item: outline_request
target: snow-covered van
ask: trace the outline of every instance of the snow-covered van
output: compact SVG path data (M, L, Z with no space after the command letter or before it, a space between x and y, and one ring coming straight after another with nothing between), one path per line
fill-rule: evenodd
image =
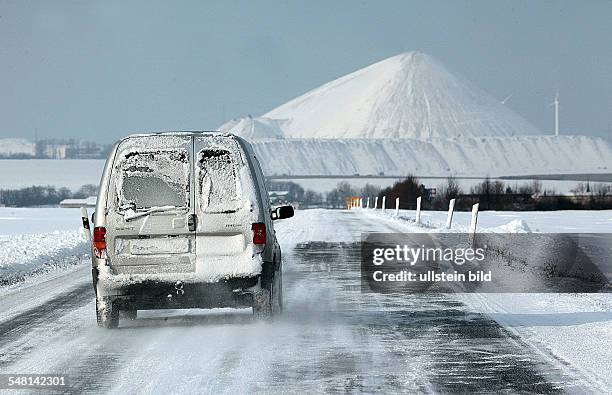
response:
M272 220L293 217L293 208L289 205L271 209L262 170L250 144L238 136L214 132L167 132L162 133L135 135L124 138L115 145L105 166L93 221L93 280L96 296L96 308L98 325L108 328L118 327L120 314L127 318L135 318L137 310L172 308L252 307L256 317L268 317L282 310L282 276L281 251L276 239Z

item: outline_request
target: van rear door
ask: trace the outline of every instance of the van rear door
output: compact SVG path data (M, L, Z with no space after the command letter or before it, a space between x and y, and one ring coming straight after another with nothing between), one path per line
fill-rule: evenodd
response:
M242 150L234 137L221 135L194 136L194 165L195 209L198 219L196 234L196 271L202 274L210 281L217 281L225 278L254 276L261 272L261 263L253 254L253 224L256 220L259 210L254 194L256 189L249 168L246 164Z
M195 241L193 169L193 142L191 136L169 135L153 135L128 138L119 145L113 167L108 199L107 232L108 254L115 270L119 273L179 273L195 271Z

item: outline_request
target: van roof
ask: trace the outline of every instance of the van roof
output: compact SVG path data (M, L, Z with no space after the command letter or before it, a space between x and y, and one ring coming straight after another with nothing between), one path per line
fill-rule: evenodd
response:
M204 135L215 136L224 136L236 138L240 138L233 134L228 132L214 131L160 131L158 132L141 133L133 134L129 135L120 140L121 141L132 138L137 137L163 136L200 136Z

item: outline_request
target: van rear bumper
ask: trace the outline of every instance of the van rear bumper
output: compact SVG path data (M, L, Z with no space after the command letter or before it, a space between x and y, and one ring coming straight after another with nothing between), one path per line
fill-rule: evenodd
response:
M234 278L212 283L170 282L148 280L115 288L107 288L98 283L98 297L108 298L121 310L171 309L192 308L211 308L232 307L236 308L253 306L253 295L261 290L259 276Z

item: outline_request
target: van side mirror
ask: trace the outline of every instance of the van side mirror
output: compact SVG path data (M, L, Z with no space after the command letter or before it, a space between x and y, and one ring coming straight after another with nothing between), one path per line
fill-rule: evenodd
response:
M289 206L285 206L277 207L271 214L272 221L273 220L284 219L293 217L294 215L294 210L292 206L288 205Z

